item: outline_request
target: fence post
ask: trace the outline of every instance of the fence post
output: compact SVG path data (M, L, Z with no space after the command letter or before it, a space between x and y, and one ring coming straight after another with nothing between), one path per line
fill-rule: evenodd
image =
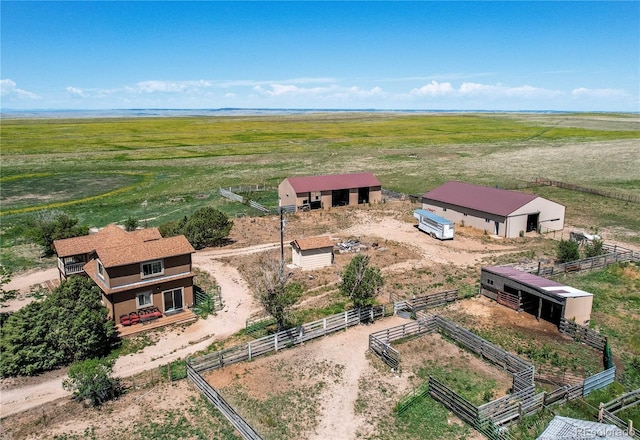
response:
M171 362L169 362L167 366L168 378L169 381L172 386L172 381L171 366Z
M249 342L248 345L248 361L251 361L252 359L252 355L251 342Z
M598 418L598 422L601 423L603 419L604 407L604 403L601 402L599 406Z

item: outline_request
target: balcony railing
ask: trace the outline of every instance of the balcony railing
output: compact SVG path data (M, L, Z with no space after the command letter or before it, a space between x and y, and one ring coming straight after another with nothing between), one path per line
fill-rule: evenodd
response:
M86 263L85 262L69 263L65 263L61 260L59 260L58 263L59 268L65 276L71 275L78 274L83 272L83 267Z

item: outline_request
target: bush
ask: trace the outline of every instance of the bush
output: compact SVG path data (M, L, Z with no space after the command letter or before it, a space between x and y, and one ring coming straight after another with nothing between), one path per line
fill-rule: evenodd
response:
M115 398L120 393L120 388L119 381L111 377L113 360L99 359L90 359L74 363L70 368L68 372L68 378L64 380L62 385L65 390L72 392L72 398L79 401L87 402L94 406L98 406L108 400Z
M191 217L185 217L179 221L172 221L164 224L159 227L160 233L165 237L183 234L196 250L211 246L217 246L223 244L228 236L233 224L224 213L211 207L205 207L197 210L193 213Z
M64 281L44 300L31 303L11 315L2 326L0 337L0 376L31 375L56 368L76 361L103 356L110 352L117 340L114 322L107 319L108 310L100 303L100 289L90 280L83 277L73 277Z
M375 300L375 297L382 286L384 281L379 268L369 266L369 256L362 254L357 254L344 269L342 275L343 280L340 288L341 292L352 300L355 308L357 308L373 304Z
M584 248L585 254L585 258L589 258L598 256L603 254L607 252L604 248L604 244L603 240L599 239L595 239L590 242L586 243Z
M43 256L48 257L54 255L55 251L53 244L54 240L76 237L88 234L88 227L78 225L78 219L70 217L64 213L45 212L37 217L30 219L27 223L26 233L27 237L37 244L41 245L43 249Z
M562 239L558 244L557 255L557 262L561 263L579 260L580 258L579 247L578 243L572 240L566 240Z

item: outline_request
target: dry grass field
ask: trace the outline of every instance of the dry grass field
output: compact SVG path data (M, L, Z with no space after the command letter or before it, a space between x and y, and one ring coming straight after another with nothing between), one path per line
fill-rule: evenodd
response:
M385 188L418 195L445 181L455 179L530 191L567 205L567 228L564 233L497 240L470 228L457 227L455 240L441 243L414 229L411 211L418 206L408 201L290 215L285 230L285 243L301 236L327 234L337 241L355 239L368 246L367 253L386 278L379 302L387 302L390 294L410 296L476 284L481 265L553 259L558 238L567 238L569 229L596 230L608 241L640 249L640 206L611 199L554 188L530 186L530 180L537 176L630 194L640 193L640 121L637 115L412 115L319 115L278 120L254 118L221 120L139 121L137 129L149 136L132 133L130 121L86 121L80 124L24 121L3 123L2 230L2 262L21 268L54 265L37 258L37 249L21 240L13 227L37 210L59 209L77 216L85 224L100 226L132 216L147 220L149 227L188 214L198 207L211 204L230 214L235 222L227 249L240 251L251 246L279 242L279 224L277 216L259 216L248 207L219 198L217 187L264 183L273 188L284 176L369 170L377 174ZM477 402L506 393L511 379L434 335L398 344L404 361L402 373L391 372L367 353L367 336L376 329L394 326L403 319L394 317L369 326L362 326L246 364L234 365L206 376L267 438L334 439L367 439L426 438L421 420L432 420L430 439L473 439L481 437L437 403L427 404L420 414L399 418L392 413L395 403L430 373L443 375L444 382L458 378ZM163 382L140 389L130 389L119 399L96 411L64 398L1 420L0 438L116 439L127 438L238 438L225 420L185 380L170 384ZM528 343L538 339L546 346L562 346L566 357L576 356L581 347L570 344L542 322L475 297L456 304L441 312L490 336L512 340L513 346L537 356L541 348ZM337 291L340 272L353 254L340 254L333 267L311 272L294 272L292 280L303 287L304 294L296 308L295 315L304 322L317 319L337 304L347 304ZM277 247L272 254L239 254L219 259L237 270L250 285L259 258L279 255ZM600 304L594 315L612 329L633 327L633 319L608 319L617 313ZM635 346L634 340L620 340L627 351L614 352L618 361ZM593 354L583 350L586 361L580 367L596 368ZM231 345L250 336L240 333L217 346ZM93 175L105 185L93 184L74 189ZM34 132L20 140L17 133L28 125ZM67 144L90 138L76 152ZM70 137L53 136L46 146L42 139L65 131ZM272 190L263 203L277 205ZM634 301L629 301L630 317L638 312ZM623 285L631 292L640 288L634 283Z

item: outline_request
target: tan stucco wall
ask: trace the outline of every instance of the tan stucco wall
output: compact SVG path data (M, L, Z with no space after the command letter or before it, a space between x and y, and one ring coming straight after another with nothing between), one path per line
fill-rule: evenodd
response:
M563 317L568 320L574 320L577 324L584 325L589 324L593 300L593 296L583 296L581 297L574 297L566 298Z
M287 179L285 179L279 184L278 189L279 202L279 206L283 206L292 205L298 206L302 203L298 199L295 192Z
M309 270L329 266L331 265L333 260L332 255L332 248L326 248L307 250L300 250L294 247L292 247L292 263L304 270Z

